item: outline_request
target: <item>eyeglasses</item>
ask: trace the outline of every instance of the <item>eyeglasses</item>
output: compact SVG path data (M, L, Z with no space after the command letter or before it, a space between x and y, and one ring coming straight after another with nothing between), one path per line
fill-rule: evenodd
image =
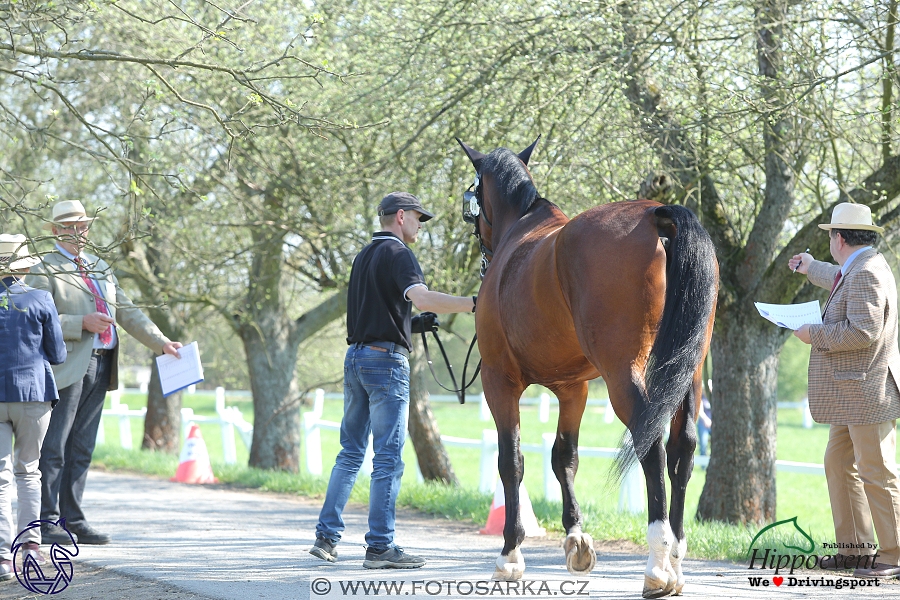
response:
M57 229L64 232L69 231L73 231L78 233L82 233L87 232L90 228L90 224L74 224L76 225L68 226L56 225Z

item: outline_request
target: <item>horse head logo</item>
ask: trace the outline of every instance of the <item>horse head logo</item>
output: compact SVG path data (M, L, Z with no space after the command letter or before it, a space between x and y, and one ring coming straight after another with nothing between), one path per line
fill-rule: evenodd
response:
M809 543L809 548L804 548L793 546L783 542L785 547L807 554L812 553L815 548L815 544L813 540L806 531L800 528L797 522L797 516L773 523L761 529L753 539L748 549L748 554L756 541L768 530L787 524L792 524L794 529Z
M45 595L56 594L66 589L73 577L74 571L72 559L79 551L73 535L65 528L65 519L61 518L56 522L45 520L34 521L16 537L11 547L13 554L13 565L18 564L17 555L21 549L23 557L21 569L15 569L16 577L20 584L31 592ZM20 540L26 532L40 527L42 523L57 525L67 533L72 541L73 552L55 543L51 546L50 557L55 573L49 571L49 566L44 562L43 568L33 553L23 547L26 542ZM46 574L43 569L48 569Z

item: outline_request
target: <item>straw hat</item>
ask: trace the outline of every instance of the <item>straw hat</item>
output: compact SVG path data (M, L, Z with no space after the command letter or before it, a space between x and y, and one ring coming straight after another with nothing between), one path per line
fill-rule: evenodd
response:
M49 230L54 226L59 226L65 223L89 223L96 219L88 216L82 203L76 200L60 201L53 207L50 222L44 224L44 228Z
M16 271L29 268L41 262L39 257L30 255L28 249L26 236L21 234L0 234L0 271L7 272Z
M881 233L885 228L874 225L872 220L871 209L865 205L853 203L840 203L833 209L831 224L819 224L820 228L825 230L838 229L850 229L874 231Z

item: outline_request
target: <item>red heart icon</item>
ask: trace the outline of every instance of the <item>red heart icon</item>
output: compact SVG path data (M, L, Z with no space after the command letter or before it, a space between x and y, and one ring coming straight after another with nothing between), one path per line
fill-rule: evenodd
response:
M783 577L774 577L773 580L776 586L780 586L783 582L784 581Z

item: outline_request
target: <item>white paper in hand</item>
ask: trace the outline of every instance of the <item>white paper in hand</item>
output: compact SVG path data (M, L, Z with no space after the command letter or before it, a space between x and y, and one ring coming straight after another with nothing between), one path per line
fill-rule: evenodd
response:
M204 380L203 370L200 358L198 345L196 341L178 349L180 359L168 354L164 354L156 358L163 395L167 396L180 390Z
M754 303L761 316L775 324L795 331L805 324L822 324L820 305L819 300L799 304L767 304L758 302Z

